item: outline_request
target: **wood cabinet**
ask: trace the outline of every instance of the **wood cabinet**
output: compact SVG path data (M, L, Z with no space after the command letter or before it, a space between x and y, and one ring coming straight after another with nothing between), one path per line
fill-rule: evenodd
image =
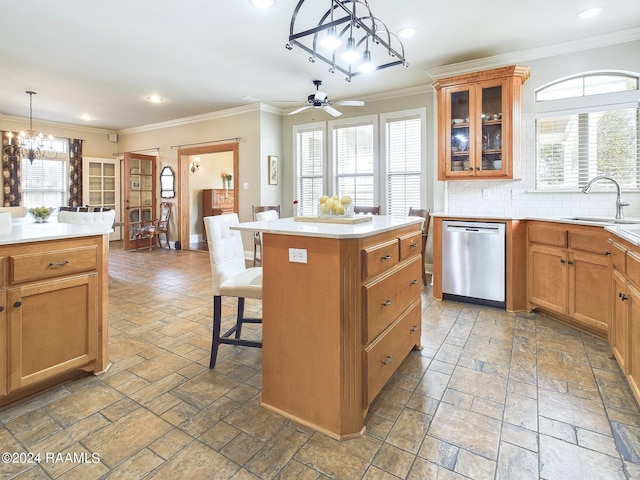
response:
M518 178L520 174L520 159L521 87L530 75L528 67L514 65L483 71L443 78L431 83L437 92L438 118L438 180L504 178Z
M2 268L0 274L2 289L0 293L0 343L2 350L0 361L0 394L6 395L0 405L8 403L25 395L50 386L57 381L86 372L100 372L105 370L108 362L106 349L107 335L106 293L107 285L107 235L0 246Z
M612 334L610 340L611 350L627 380L634 395L640 402L640 248L625 241L611 238L609 241L612 260L612 270L613 274L610 293L612 300Z
M364 421L370 404L412 349L420 346L422 273L421 268L421 238L420 223L390 228L363 238L342 238L307 236L263 232L264 259L263 266L263 360L262 405L298 422L341 440L363 435ZM289 260L289 248L306 249L307 264L295 263Z
M226 213L233 213L235 210L235 197L233 189L204 189L202 192L202 207L203 217L219 215Z
M607 339L609 334L611 307L608 234L603 228L548 222L531 221L527 226L528 247L527 252L527 299L530 311L536 308L559 315L553 315L574 326Z

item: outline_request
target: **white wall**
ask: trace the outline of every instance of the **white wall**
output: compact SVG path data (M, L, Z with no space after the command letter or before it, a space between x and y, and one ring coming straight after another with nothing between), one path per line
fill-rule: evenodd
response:
M447 184L444 199L449 213L462 214L525 216L611 216L615 215L615 193L602 193L594 192L587 195L580 192L572 193L535 193L535 146L534 93L537 88L560 78L594 70L623 70L640 75L640 41L633 42L520 63L530 67L531 75L523 87L522 148L522 179L509 181L460 181L438 182ZM623 200L631 202L631 206L625 208L625 216L633 216L640 217L640 192L623 192Z

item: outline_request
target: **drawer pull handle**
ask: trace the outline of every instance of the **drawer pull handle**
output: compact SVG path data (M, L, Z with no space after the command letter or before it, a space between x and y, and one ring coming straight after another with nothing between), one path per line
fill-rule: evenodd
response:
M1 306L0 304L0 312L4 311L4 306Z
M411 285L415 285L419 282L417 281L419 280L415 279L411 281L410 284Z
M49 263L49 266L52 267L61 267L69 263L69 261L67 260L65 260L61 262L53 262Z
M20 307L22 304L23 303L19 300L17 301L15 301L13 305L16 308Z
M560 259L560 263L562 264L566 263L564 259Z
M417 248L418 246L418 244L417 243L413 243L409 246L412 248Z
M392 304L392 300L391 299L388 299L381 305L385 307L387 306L390 306Z
M392 357L391 355L387 355L384 361L382 361L382 364L385 365L389 365L391 363Z
M606 257L607 256L611 255L611 252L607 250L605 252Z
M419 326L416 325L412 326L411 331L411 333L415 333L418 329L418 327Z
M628 299L627 295L623 294L625 293L619 292L619 297L620 297L622 301L624 301Z
M573 265L574 262L571 260L570 259L567 263L570 265Z
M386 255L382 257L381 256L381 260L390 260L392 257L392 255Z

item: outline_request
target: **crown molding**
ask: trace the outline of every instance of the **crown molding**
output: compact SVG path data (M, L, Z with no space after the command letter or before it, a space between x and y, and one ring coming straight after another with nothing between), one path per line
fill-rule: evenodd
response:
M75 124L70 124L37 119L33 119L37 126L46 125L57 128L63 128L80 131L101 134L111 134L116 132L114 130L87 126ZM29 124L29 118L24 117L1 114L0 115L1 120L10 122L23 123L28 126Z
M172 120L118 130L116 133L121 134L128 134L144 132L185 125L218 119L249 113L265 111L265 112L279 114L279 109L270 106L262 103L252 104L204 114Z
M434 79L437 79L460 74L488 69L504 65L523 62L603 47L635 41L640 39L640 27L638 27L613 33L567 42L493 56L425 69L425 73Z

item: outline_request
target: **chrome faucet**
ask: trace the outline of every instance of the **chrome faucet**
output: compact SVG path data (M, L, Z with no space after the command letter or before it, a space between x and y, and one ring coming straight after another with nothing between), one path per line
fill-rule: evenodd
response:
M582 190L583 193L589 193L593 183L599 180L604 179L608 180L614 183L616 187L617 191L616 206L616 214L615 218L620 219L624 218L623 211L623 207L631 205L629 204L631 203L621 200L621 188L619 182L612 177L604 175L598 175L590 180L586 186Z

